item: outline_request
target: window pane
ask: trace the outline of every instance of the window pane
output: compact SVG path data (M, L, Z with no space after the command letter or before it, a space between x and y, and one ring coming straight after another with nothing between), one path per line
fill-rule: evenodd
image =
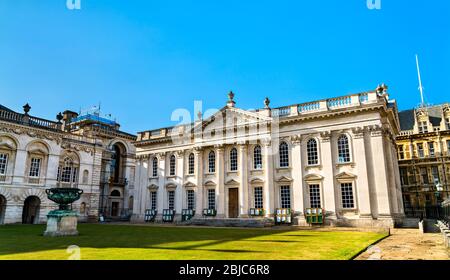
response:
M8 160L8 155L6 154L0 154L0 175L6 175Z
M320 186L316 184L312 185L309 185L310 203L310 207L313 208L321 208L321 203L320 190Z
M215 171L215 154L212 150L209 154L209 160L208 158L209 165L208 163L209 167L209 173L214 173Z
M230 152L230 170L232 171L236 171L238 170L237 157L237 151L234 147Z
M170 210L174 210L175 202L175 191L168 191L168 205Z
M191 210L195 209L195 194L194 190L187 190L187 208Z
M279 147L280 161L280 167L289 167L289 149L287 143L283 142L282 142Z
M254 152L254 169L262 169L262 157L261 148L259 145L255 147Z
M347 136L343 135L339 137L338 142L338 159L340 163L345 163L350 162L350 155L349 142Z
M263 208L263 188L261 187L255 187L254 192L254 207L257 208Z
M152 210L156 210L157 208L157 193L156 191L152 191L150 194L151 204L151 208Z
M290 193L290 186L281 186L280 189L280 196L281 208L291 208Z
M41 160L40 158L32 158L31 160L29 176L32 177L39 177L40 172L40 168Z
M216 202L215 190L216 189L208 189L208 209L216 209L215 200Z
M353 192L353 188L352 183L343 183L341 184L341 188L342 202L343 208L348 209L355 208Z
M318 152L317 141L314 139L310 139L307 144L307 149L308 165L317 165L318 163Z

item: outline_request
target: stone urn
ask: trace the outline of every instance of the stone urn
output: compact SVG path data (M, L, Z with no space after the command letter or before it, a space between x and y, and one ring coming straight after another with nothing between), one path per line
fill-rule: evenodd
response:
M50 211L47 216L47 228L45 232L44 231L44 236L71 236L78 235L77 226L77 219L78 215L75 211L69 210L69 205L76 201L80 199L81 195L83 194L83 190L76 188L52 188L46 190L47 195L48 199L58 204L60 209L56 210Z

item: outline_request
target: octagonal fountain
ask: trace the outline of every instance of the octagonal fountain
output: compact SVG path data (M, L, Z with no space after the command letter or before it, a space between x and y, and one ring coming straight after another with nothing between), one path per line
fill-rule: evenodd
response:
M50 211L47 216L47 228L45 232L44 231L44 236L71 236L78 235L77 226L77 219L78 215L75 211L69 210L69 205L76 201L80 199L81 195L83 194L83 190L76 188L52 188L46 190L47 195L48 199L58 204L60 209Z

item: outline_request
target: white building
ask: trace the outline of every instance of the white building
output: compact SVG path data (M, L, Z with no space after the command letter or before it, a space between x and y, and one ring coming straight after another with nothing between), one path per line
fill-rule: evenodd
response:
M82 198L71 206L80 213L80 220L97 220L100 210L105 216L118 217L130 214L126 209L133 207L134 163L135 148L132 144L136 137L120 131L117 123L99 116L98 112L89 112L80 116L76 113L68 111L58 115L58 121L52 121L30 116L29 112L31 108L28 104L24 106L24 113L18 113L0 105L0 223L46 223L46 214L58 206L48 199L44 189L55 187L78 187L84 191Z
M164 209L175 209L175 219L179 219L183 209L194 209L197 217L201 217L204 209L214 209L217 213L214 219L235 218L250 218L250 209L264 209L265 217L272 217L277 208L290 208L294 214L294 224L305 224L304 214L307 208L323 208L326 213L326 223L336 225L361 226L392 226L403 218L403 207L396 152L395 137L399 131L397 108L394 100L390 100L384 84L374 91L272 109L267 98L263 109L249 111L237 108L231 92L226 106L207 119L201 118L191 124L140 132L136 144L136 184L133 217L134 221L144 221L146 209L155 209L159 220Z

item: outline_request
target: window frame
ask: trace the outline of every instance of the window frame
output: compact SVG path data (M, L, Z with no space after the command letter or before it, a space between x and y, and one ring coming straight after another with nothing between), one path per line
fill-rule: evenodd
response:
M175 204L175 190L169 190L168 189L167 194L168 209L173 210L175 210L176 205Z
M175 155L171 155L169 159L169 176L176 176L176 157Z
M346 134L341 134L337 139L336 146L337 144L338 162L340 164L345 164L352 163L352 159L351 144L350 137ZM345 139L346 142L344 143L341 142L341 139Z
M192 189L187 189L186 192L186 208L190 210L195 210L196 205L195 196L195 191Z
M152 178L154 178L158 177L158 162L159 162L157 157L153 157L152 162Z
M341 206L343 210L353 210L357 209L356 202L356 197L355 186L354 182L340 182L339 186L340 188L341 202ZM345 187L345 191L344 193L344 189ZM349 197L351 197L351 201L350 199Z
M209 210L216 210L217 205L216 204L216 190L214 188L210 188L208 189L207 190L207 206Z
M428 142L428 148L429 156L431 157L435 157L436 155L435 149L435 145L434 142Z
M195 155L192 153L190 153L188 157L188 175L194 175L195 173Z
M264 190L262 186L255 186L253 190L254 193L253 198L253 202L254 208L259 209L263 209L264 207Z
M30 156L30 165L28 175L29 178L40 178L41 174L41 169L43 161L43 158L41 157L32 156L31 158ZM35 162L38 161L38 165L36 166L35 167Z
M236 148L234 147L230 150L229 155L229 171L232 172L237 172L239 168L238 161L238 153Z
M2 176L6 176L8 171L9 158L9 154L8 153L0 152L0 175ZM3 155L3 159L2 157ZM2 170L3 168L3 172Z
M319 153L319 143L317 139L315 138L310 138L309 140L308 138L306 145L307 165L310 166L316 166L320 164ZM310 144L314 142L315 147L310 145ZM311 149L314 148L313 150Z
M279 145L279 158L278 165L279 163L279 168L289 168L290 166L290 162L289 145L286 141L282 141Z
M262 170L263 168L262 150L261 146L260 145L256 145L253 150L253 169L256 170Z
M291 186L289 185L280 185L279 188L279 202L280 208L291 209L292 209L292 201ZM286 202L288 202L289 207L284 207L287 206ZM285 190L287 189L288 191ZM286 196L287 194L287 198Z
M308 186L308 190L309 202L310 208L318 208L322 208L322 200L321 187L320 183L309 183ZM312 191L313 187L316 190ZM317 204L318 202L318 207L317 206L316 202ZM317 198L318 196L318 200Z
M150 191L150 209L155 210L157 210L157 190L154 190Z
M208 154L208 173L212 174L216 172L216 155L215 151L210 151Z

